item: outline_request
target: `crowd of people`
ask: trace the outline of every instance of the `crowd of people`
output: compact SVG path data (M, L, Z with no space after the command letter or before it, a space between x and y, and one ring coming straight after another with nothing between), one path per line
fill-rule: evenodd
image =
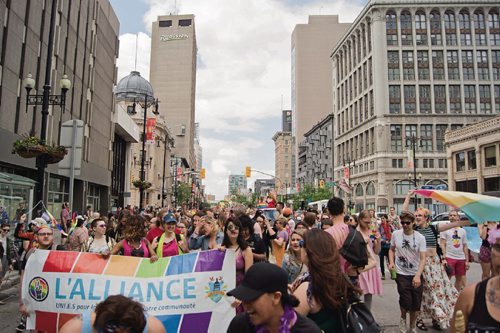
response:
M416 332L417 328L425 331L430 322L436 329L456 329L453 320L456 305L476 327L490 327L493 322L500 328L499 300L500 280L500 224L493 222L478 225L483 242L479 257L481 261L483 280L477 287L466 286L466 274L470 260L465 229L460 228L471 223L461 219L457 210L449 211L450 223L430 225L430 211L424 208L409 212L410 191L399 214L391 207L389 213L376 216L373 209L361 211L357 214L348 214L342 199L333 197L323 210L297 212L276 201L276 218L271 218L262 210L238 204L227 207L217 207L191 211L184 206L176 210L166 208L155 212L138 212L127 208L104 217L88 208L84 215L73 215L68 206L64 203L57 229L41 217L27 222L26 214L21 215L15 225L14 237L23 243L19 250L8 236L12 223L3 223L0 250L2 261L2 274L12 269L16 261L21 274L30 255L38 249L74 251L148 258L152 262L165 257L180 255L194 251L217 250L235 252L236 288L227 294L236 298L233 304L237 314L227 332L320 332L343 332L345 328L345 304L352 295L362 296L367 309L371 310L373 295L383 295L382 281L389 277L394 280L397 287L401 317L399 326L400 332ZM344 254L346 241L356 234L364 241L366 263L358 266ZM491 316L485 319L478 315L477 299ZM18 329L23 331L26 308L20 299L21 321ZM54 231L61 234L60 244L54 244ZM100 325L97 314L92 314L93 326ZM82 322L74 321L71 325L82 326Z

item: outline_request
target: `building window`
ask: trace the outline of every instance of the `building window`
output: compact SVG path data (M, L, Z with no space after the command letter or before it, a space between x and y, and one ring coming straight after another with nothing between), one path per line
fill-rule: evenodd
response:
M432 168L430 169L434 168L434 159L423 159L423 168Z
M447 159L438 159L438 168L447 168Z
M412 18L410 12L405 10L401 12L400 18L401 32L401 44L404 45L413 45L412 26Z
M434 101L435 113L443 114L446 113L446 90L444 85L434 85Z
M417 51L417 57L418 75L418 79L421 80L429 80L430 77L429 72L429 60L428 51L426 50L424 51Z
M500 191L500 177L493 177L491 178L484 178L484 191L487 192L496 192Z
M486 37L485 22L485 18L484 13L480 10L476 10L474 13L475 36L476 38L476 45L486 45Z
M467 160L468 170L476 170L477 166L476 165L476 154L474 150L472 150L467 152Z
M186 27L191 26L192 24L192 20L190 19L180 19L179 22L179 26Z
M428 85L420 85L419 88L419 97L420 109L420 113L425 114L431 113L431 93L430 86Z
M481 80L489 80L489 74L488 55L488 51L486 50L478 50L476 53L476 61L478 69L478 79Z
M413 80L415 79L414 68L414 58L413 51L403 51L402 53L402 57L403 69L404 73L403 78L406 80Z
M397 114L401 113L401 97L400 86L393 85L395 86L389 86L389 110L391 114Z
M459 69L459 58L458 51L456 50L449 50L451 51L447 51L447 57L448 75L448 79L451 80L460 80Z
M468 12L466 10L462 10L459 15L459 25L460 33L461 45L464 46L472 45L471 30L470 16Z
M500 80L500 51L492 50L491 54L492 56L492 66L493 80Z
M477 180L467 180L465 181L457 181L455 187L457 191L475 193L477 193Z
M406 195L410 190L414 188L414 186L412 182L407 180L402 180L404 181L399 181L395 186L395 191L397 195Z
M444 143L445 133L446 131L448 126L446 125L436 125L436 150L441 152L446 150L445 149Z
M88 190L87 201L87 205L89 205L92 207L93 211L99 211L100 209L100 186L98 185L90 184L89 182Z
M162 28L167 27L171 27L172 25L172 20L161 20L163 21L159 21L159 27Z
M432 131L433 125L429 124L425 124L427 125L421 125L420 128L421 145L421 149L424 151L429 152L433 150L433 135Z
M424 12L420 11L418 11L415 16L416 41L416 45L427 45L427 34L426 17Z
M386 15L386 26L387 44L388 46L397 45L398 45L397 34L397 17L395 12L393 11L389 11Z
M403 159L392 159L392 167L395 168L403 168Z
M500 85L495 85L494 87L494 91L495 107L495 111L496 113L500 113Z
M464 103L465 113L469 114L473 114L477 113L476 108L476 86L474 85L464 85Z
M388 51L387 55L388 67L388 78L390 81L395 80L399 80L400 78L400 71L399 56L399 52L397 51Z
M464 152L460 152L455 154L456 170L457 172L464 171L465 171L465 154Z
M402 125L392 125L390 126L391 136L391 151L394 152L402 152L403 150L402 137Z
M432 11L430 14L430 19L431 41L431 45L442 45L441 25L441 21L440 14L438 11Z
M462 112L461 105L461 95L460 86L458 85L449 85L448 89L449 91L449 97L450 113L455 114L457 114Z
M444 66L443 51L432 51L433 72L433 76L434 80L444 80Z
M449 46L453 46L457 45L456 25L455 16L454 12L449 10L445 12L444 18L445 32L446 44Z
M405 85L404 88L404 101L405 113L410 114L412 114L416 113L416 95L415 86L413 85Z
M375 195L375 187L373 183L374 182L369 182L367 185L366 190L366 194L367 196L371 196Z
M474 66L473 51L468 50L464 50L463 52L462 50L462 60L463 74L464 80L473 80L475 79L474 72Z
M480 110L479 112L483 114L490 114L492 113L491 106L491 99L490 86L488 85L479 85L479 92L480 106Z
M485 167L497 166L496 157L496 146L489 146L484 148L485 158Z

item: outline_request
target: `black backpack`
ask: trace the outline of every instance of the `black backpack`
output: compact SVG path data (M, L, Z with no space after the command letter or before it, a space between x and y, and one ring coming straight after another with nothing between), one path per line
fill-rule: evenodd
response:
M349 226L349 233L340 250L340 254L344 257L344 259L348 262L354 267L360 268L364 268L368 263L368 254L365 240L362 234L353 226Z

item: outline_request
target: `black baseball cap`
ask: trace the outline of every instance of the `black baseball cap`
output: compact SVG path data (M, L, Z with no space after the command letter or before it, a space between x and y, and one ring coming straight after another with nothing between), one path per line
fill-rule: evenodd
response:
M288 296L288 277L286 272L275 264L261 262L263 263L257 263L251 266L245 274L244 278L240 285L226 294L229 296L233 296L239 300L249 302L256 299L265 293L271 293L279 291L281 292L283 296Z

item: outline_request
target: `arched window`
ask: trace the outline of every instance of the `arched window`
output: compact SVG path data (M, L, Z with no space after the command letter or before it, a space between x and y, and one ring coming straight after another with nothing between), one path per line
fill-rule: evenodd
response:
M477 10L474 12L474 16L475 28L478 29L485 29L485 18L484 14L482 10Z
M491 9L488 16L488 24L490 29L500 29L500 23L499 14L497 10Z
M411 30L412 28L412 19L411 14L409 11L405 10L401 12L400 21L402 30Z
M355 193L356 197L361 197L365 194L362 193L364 193L363 188L361 184L359 184L356 186Z
M395 12L393 11L388 11L386 14L386 28L387 30L391 30L393 29L397 30L397 17Z
M433 10L430 14L430 26L431 30L440 30L441 28L441 21L440 14L437 10Z
M371 196L375 195L375 187L373 182L369 182L367 185L366 190L366 194L367 196Z
M426 25L426 17L424 12L422 11L417 11L415 15L415 28L418 30L424 30L427 28Z
M449 10L445 12L444 19L445 29L448 30L455 30L456 28L456 21L454 12L450 10Z
M462 10L459 15L459 28L462 29L466 29L466 30L470 29L470 16L467 10Z
M405 180L403 180L396 183L395 187L395 191L397 195L406 195L410 190L414 188L413 184L411 181Z

